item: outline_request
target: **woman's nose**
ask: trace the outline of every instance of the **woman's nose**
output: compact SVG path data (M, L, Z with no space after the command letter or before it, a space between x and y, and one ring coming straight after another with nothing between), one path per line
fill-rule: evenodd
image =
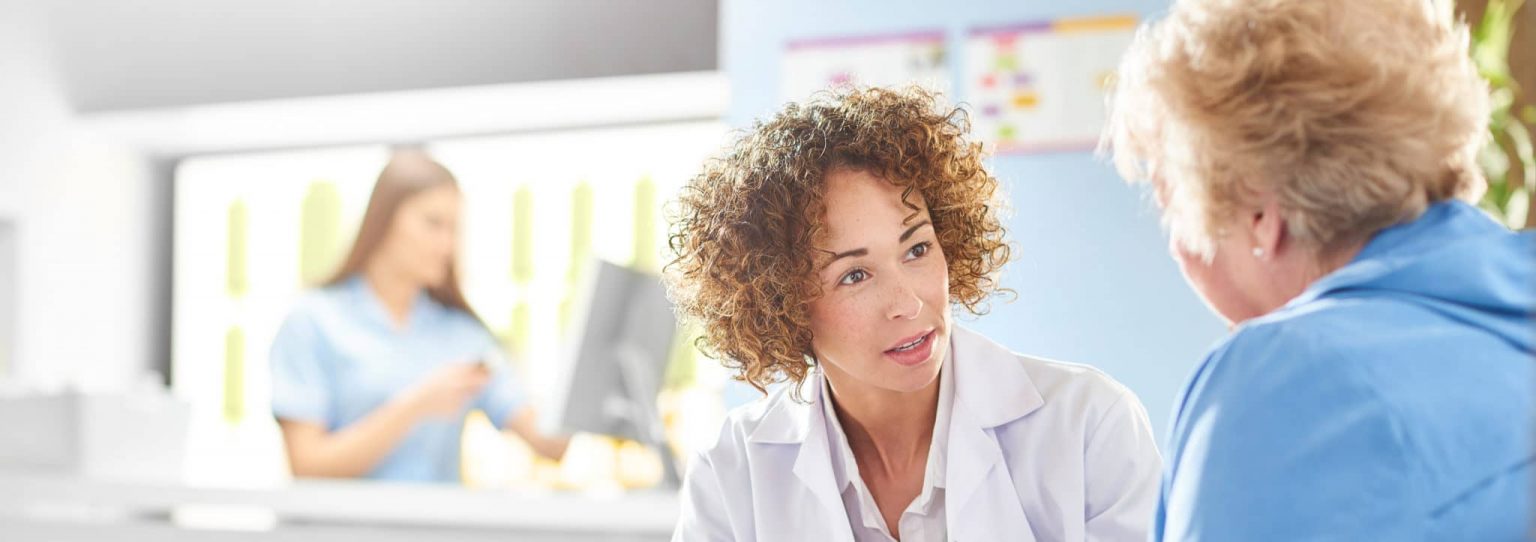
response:
M888 318L895 320L908 320L915 319L922 311L924 304L920 297L916 293L903 279L895 284L890 293L891 301L888 310Z

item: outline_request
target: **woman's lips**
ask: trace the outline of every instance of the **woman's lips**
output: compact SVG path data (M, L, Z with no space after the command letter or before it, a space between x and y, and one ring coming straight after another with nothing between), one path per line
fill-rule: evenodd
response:
M933 350L933 344L936 334L936 330L929 331L904 340L896 346L883 352L887 358L900 365L907 366L914 366L922 363L931 357ZM913 345L914 340L918 343ZM902 346L907 346L903 350Z

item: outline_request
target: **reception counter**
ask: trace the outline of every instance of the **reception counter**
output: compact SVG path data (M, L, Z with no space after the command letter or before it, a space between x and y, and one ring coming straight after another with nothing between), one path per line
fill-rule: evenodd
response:
M667 541L678 513L677 494L667 491L595 494L464 489L455 486L402 484L333 480L300 480L281 487L247 488L191 487L124 480L91 479L78 476L0 471L0 530L7 540L361 540L379 541L432 539L437 540L615 541Z

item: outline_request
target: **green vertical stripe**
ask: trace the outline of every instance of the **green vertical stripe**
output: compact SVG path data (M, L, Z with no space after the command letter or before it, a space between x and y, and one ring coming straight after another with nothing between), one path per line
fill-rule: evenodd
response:
M248 211L245 203L237 198L230 206L227 212L227 251L226 286L228 294L232 297L240 297L246 294L250 288L247 272L247 253Z
M582 181L572 191L571 218L571 235L570 258L568 265L566 290L560 305L558 316L562 335L571 323L574 303L578 293L577 281L583 272L592 254L592 238L594 198L592 187L588 182Z
M512 314L511 347L519 359L525 359L529 342L531 338L531 310L527 301L520 301L514 306Z
M592 229L594 200L593 191L589 183L583 181L576 186L572 194L571 219L571 243L569 273L569 277L574 279L580 275L592 252Z
M302 203L300 235L300 278L304 284L317 284L326 279L334 270L341 256L340 231L341 196L335 184L331 182L318 180L309 185Z
M244 409L244 367L245 337L240 327L231 327L225 337L225 357L223 381L224 390L223 405L223 414L226 421L232 424L237 424L243 419Z
M670 389L691 387L697 384L697 374L698 354L693 342L700 336L695 330L680 327L676 333L673 345L671 349L664 377L664 387Z
M512 251L511 274L513 282L522 285L532 282L534 265L533 256L534 206L532 190L525 185L517 189L513 197Z
M640 179L635 187L634 200L633 251L632 267L639 270L652 271L660 270L657 263L659 259L657 243L656 221L657 209L655 184L649 176Z

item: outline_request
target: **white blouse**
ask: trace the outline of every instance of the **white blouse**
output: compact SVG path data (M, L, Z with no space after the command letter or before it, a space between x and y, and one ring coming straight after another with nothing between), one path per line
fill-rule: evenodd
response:
M950 411L953 404L953 378L946 376L950 362L947 355L939 377L939 395L930 448L921 492L903 512L898 522L900 542L946 541L947 535L945 511L944 475L946 468L947 441L943 436L948 434ZM856 542L895 542L870 491L860 475L857 462L836 414L831 400L822 401L829 442L835 443L830 447L834 478L848 514L848 520ZM823 377L824 394L831 398L831 391Z

